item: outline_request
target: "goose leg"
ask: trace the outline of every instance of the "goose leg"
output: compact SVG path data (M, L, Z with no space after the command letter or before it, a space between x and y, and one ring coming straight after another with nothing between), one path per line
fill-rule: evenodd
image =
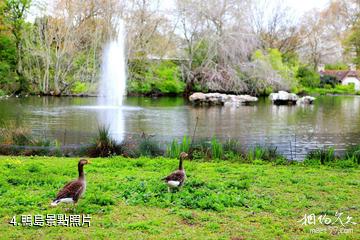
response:
M169 185L168 187L168 191L170 194L171 191Z
M73 212L74 214L76 209L77 203L78 202L74 202L73 205L73 210L72 208Z

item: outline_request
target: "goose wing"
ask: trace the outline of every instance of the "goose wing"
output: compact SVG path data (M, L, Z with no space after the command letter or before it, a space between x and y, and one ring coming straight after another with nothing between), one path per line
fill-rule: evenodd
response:
M185 176L185 175L184 171L178 170L176 171L175 171L166 177L161 180L165 180L166 182L171 181L177 181L182 182L184 180Z
M75 202L79 198L84 188L84 183L78 180L73 180L75 181L70 182L63 187L59 192L57 195L55 200L57 200L65 198L73 198Z

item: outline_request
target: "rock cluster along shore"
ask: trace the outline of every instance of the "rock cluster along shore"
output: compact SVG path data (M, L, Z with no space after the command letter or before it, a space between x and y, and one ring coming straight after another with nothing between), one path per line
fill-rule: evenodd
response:
M191 102L197 105L218 105L231 106L235 106L237 107L241 105L249 104L249 103L258 101L258 99L259 98L248 95L233 95L229 94L213 93L205 93L197 92L192 94L189 98L190 102Z
M277 93L271 93L269 97L274 104L279 105L286 105L305 104L312 104L315 99L315 98L310 96L306 96L299 98L296 94L292 93L289 93L285 91L280 91Z

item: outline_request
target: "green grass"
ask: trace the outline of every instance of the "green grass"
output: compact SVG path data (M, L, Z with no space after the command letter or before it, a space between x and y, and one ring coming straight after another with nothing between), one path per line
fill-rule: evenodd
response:
M318 165L314 167L301 164L282 165L264 164L260 165L235 163L227 161L203 162L186 161L185 166L188 177L186 184L180 192L168 193L165 185L160 179L176 168L178 164L178 160L165 158L145 158L129 159L121 157L90 159L93 164L84 166L88 183L86 192L74 212L66 212L67 205L60 205L54 208L48 205L62 186L77 175L77 158L33 157L0 157L0 239L165 239L327 239L331 238L344 239L360 239L360 169L357 167L345 169ZM32 215L65 214L91 214L91 227L34 227L12 226L8 223L15 214L18 220L23 215L28 214ZM334 216L336 211L341 211L345 217L349 215L359 225L352 225L353 233L334 235L329 233L313 234L309 232L315 226L304 226L298 221L306 214L310 214ZM315 227L327 227L318 223Z
M303 92L307 94L317 94L321 95L332 94L346 94L355 95L353 94L359 95L360 93L359 91L355 91L354 87L351 85L336 85L333 89L332 87L326 88L317 88L305 87L303 88Z

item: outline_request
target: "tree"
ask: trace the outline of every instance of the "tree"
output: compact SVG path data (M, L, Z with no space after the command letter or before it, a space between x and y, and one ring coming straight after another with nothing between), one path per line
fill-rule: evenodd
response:
M10 26L11 32L13 36L15 41L16 51L16 64L17 62L16 72L18 76L19 84L19 88L17 92L22 92L27 90L28 84L23 74L23 58L24 54L23 45L23 32L25 25L25 20L26 14L30 6L31 0L5 0L5 9L4 11L6 19Z
M344 42L346 47L346 52L349 53L352 61L354 63L359 67L360 67L360 20L358 20L353 26L351 29L350 35L348 37Z
M192 90L195 85L200 85L203 90L230 92L238 93L246 91L246 85L238 74L238 70L244 61L248 61L257 43L255 36L251 31L245 14L249 6L249 1L221 0L213 0L205 2L201 1L183 0L177 1L180 20L180 28L185 44L185 57L188 62L182 65L188 91Z
M251 10L249 13L249 17L254 33L259 37L260 46L264 51L270 48L279 50L285 59L290 59L294 57L296 52L301 45L302 38L299 25L294 19L292 10L282 2L278 1L272 1L259 0L251 2Z
M298 64L293 65L289 63L284 61L282 54L278 49L269 49L265 51L258 50L254 52L252 64L259 73L254 75L263 78L267 86L271 87L275 90L290 90L292 88L297 86L297 81L295 75L298 69ZM261 66L265 70L260 70ZM249 69L245 71L249 73Z
M14 78L16 67L16 50L15 45L12 40L10 31L9 26L5 21L4 16L5 2L0 2L0 95L5 93L1 89L4 89L6 92L10 90Z
M40 93L47 94L60 95L64 93L68 93L75 84L79 85L79 82L86 83L93 85L98 78L100 66L102 48L108 40L116 36L117 22L122 11L121 7L116 0L93 0L91 1L59 0L55 3L55 10L48 16L44 16L36 19L34 25L29 28L26 39L26 71L27 78L32 80L38 87Z

